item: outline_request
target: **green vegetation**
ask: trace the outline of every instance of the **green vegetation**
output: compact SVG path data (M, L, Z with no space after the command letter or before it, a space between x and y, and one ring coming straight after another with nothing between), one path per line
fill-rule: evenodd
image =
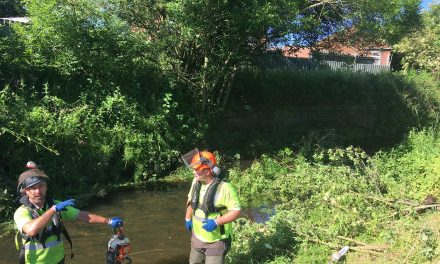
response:
M440 261L438 252L439 220L438 212L416 207L439 196L439 128L440 98L438 76L438 5L420 19L417 0L397 1L283 1L197 1L102 0L56 1L16 0L0 2L2 16L28 15L32 22L26 25L0 26L0 215L1 229L12 217L17 177L27 160L38 162L51 178L50 191L59 198L102 196L115 188L128 188L156 183L180 165L178 156L194 146L218 150L224 157L223 164L236 163L228 173L246 205L270 204L276 212L267 223L256 223L244 218L238 221L236 241L228 260L232 263L321 263L328 261L332 251L347 245L353 246L346 263L427 263ZM405 72L375 75L345 72L263 71L259 68L268 48L288 39L292 45L313 45L319 38L353 26L357 28L352 40L368 41L380 37L397 46L403 57ZM249 169L239 170L240 157L244 160L257 158ZM176 171L173 180L188 178L188 172ZM422 33L405 33L422 27Z
M431 9L423 14L423 22L419 28L400 41L396 46L396 50L404 55L402 60L404 69L423 69L429 71L438 78L440 78L440 42L439 38L440 32L440 4L431 5Z
M430 74L410 72L406 75L395 73L385 73L376 75L365 73L321 71L293 71L284 70L265 72L257 71L247 72L238 76L234 84L234 91L231 95L231 103L221 115L222 119L216 122L210 132L211 141L216 143L216 149L225 154L232 155L239 152L244 159L270 153L274 154L280 149L288 147L296 151L303 145L316 144L327 147L359 146L371 153L381 148L394 145L401 141L412 128L422 128L436 122L439 118L440 105L438 89L439 85Z
M21 0L0 0L0 16L1 18L5 17L16 16L21 16L25 14L25 11L21 3Z
M370 157L360 149L352 147L316 150L313 156L295 154L289 149L285 149L275 156L263 156L244 171L236 168L229 171L230 181L237 187L244 204L266 203L275 205L276 212L266 224L255 223L245 219L238 221L236 243L229 257L229 263L324 263L330 260L331 253L347 244L353 248L347 257L347 263L427 263L440 260L437 237L440 231L438 223L440 219L439 214L423 210L418 207L424 203L435 203L434 197L439 197L440 151L440 131L435 128L418 131L412 131L401 145L388 152L380 152Z

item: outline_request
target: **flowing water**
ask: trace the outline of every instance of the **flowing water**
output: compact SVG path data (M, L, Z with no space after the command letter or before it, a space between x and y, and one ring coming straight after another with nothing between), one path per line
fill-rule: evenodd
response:
M181 264L188 263L190 233L185 230L184 223L184 216L185 204L189 185L185 184L163 191L133 191L113 194L98 202L83 209L106 217L119 216L125 221L125 233L131 242L131 257L134 264ZM105 254L108 241L112 235L110 228L104 225L95 225L79 222L65 223L73 242L74 259L70 259L70 246L65 242L66 263L79 264L86 264L105 263ZM0 238L0 264L16 264L18 251L15 249L14 234Z

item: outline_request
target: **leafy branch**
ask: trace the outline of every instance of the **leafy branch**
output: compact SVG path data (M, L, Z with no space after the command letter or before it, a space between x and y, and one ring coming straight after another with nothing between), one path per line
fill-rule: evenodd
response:
M28 136L18 133L15 132L7 128L3 127L1 128L0 129L0 136L6 133L8 133L16 138L18 141L23 142L27 141L41 147L54 154L58 156L60 154L57 150L45 145L41 141L37 140L34 139Z

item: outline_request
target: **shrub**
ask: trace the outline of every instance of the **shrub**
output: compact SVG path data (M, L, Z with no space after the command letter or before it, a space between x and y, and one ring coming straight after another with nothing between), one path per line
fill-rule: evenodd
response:
M437 259L438 255L436 250L437 244L435 237L438 228L432 219L430 224L426 223L423 216L417 215L414 207L432 197L434 203L439 195L440 133L436 127L419 131L413 130L402 144L388 152L380 152L371 157L359 148L352 147L317 150L313 156L306 158L287 149L274 156L263 156L245 171L235 168L231 170L229 176L233 185L237 188L243 204L250 206L265 204L273 205L275 213L266 224L240 220L235 229L238 241L231 252L230 263L239 263L247 257L252 259L253 263L272 263L269 261L282 261L286 258L301 263L322 263L328 261L333 251L338 250L345 245L360 246L355 241L377 245L388 244L395 255L401 251L408 252L412 246L409 239L422 239L416 246L423 254L412 257L414 262ZM277 250L270 249L273 242ZM276 236L280 233L285 239Z

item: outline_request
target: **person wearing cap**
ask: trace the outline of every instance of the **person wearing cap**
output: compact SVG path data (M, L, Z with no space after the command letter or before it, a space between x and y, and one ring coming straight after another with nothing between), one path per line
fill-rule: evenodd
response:
M20 250L19 263L34 263L55 264L64 263L64 247L61 233L69 243L72 250L71 240L61 221L71 221L80 220L89 223L107 224L114 228L122 225L122 221L119 217L109 218L83 211L74 208L75 200L71 199L62 202L51 198L47 196L47 182L49 177L33 163L29 163L25 166L29 169L25 171L19 176L17 190L21 196L20 201L21 205L16 211L14 215L14 219L18 233L22 238L22 246L19 248L17 236L16 245Z
M223 264L227 253L231 245L233 233L232 230L232 222L240 216L241 212L238 196L235 190L231 184L222 180L220 175L221 171L217 164L216 158L214 154L208 151L199 151L196 149L182 156L185 163L193 171L194 177L188 197L185 218L185 226L188 231L192 231L191 242L191 248L189 260L190 264Z

